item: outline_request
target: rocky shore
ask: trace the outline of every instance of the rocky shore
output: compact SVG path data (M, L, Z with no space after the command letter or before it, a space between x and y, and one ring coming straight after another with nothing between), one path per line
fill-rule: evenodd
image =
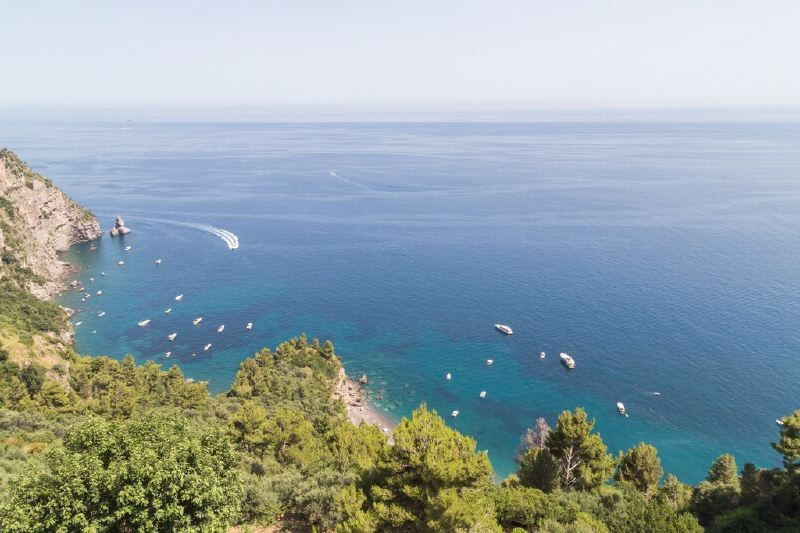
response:
M334 393L334 397L342 400L346 404L348 418L353 424L358 425L364 423L377 426L390 435L392 430L396 424L395 420L387 413L380 410L371 404L365 389L367 385L361 383L365 380L356 381L347 376L344 369L340 369L336 387Z

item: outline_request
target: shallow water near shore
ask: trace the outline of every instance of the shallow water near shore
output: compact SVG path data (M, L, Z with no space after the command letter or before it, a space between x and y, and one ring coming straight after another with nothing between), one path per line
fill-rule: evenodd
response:
M122 239L101 238L94 252L84 243L65 254L92 295L85 303L77 291L67 291L59 302L78 310L77 345L80 352L180 364L187 377L209 380L212 392L226 391L242 358L301 333L333 341L351 376L368 373L374 404L399 418L424 401L487 449L500 478L513 471L518 437L542 415L552 424L560 411L585 406L613 453L644 440L658 446L665 469L692 483L702 478L714 457L726 451L765 467L779 464L768 443L777 437L775 419L800 406L800 124L172 124L106 123L0 124L3 142L98 216L107 230L119 212L134 231ZM206 224L235 233L241 245L234 251L217 235L181 223ZM560 350L571 353L578 367L569 372L557 361ZM515 335L506 337L491 327L496 322L511 324ZM625 402L630 418L616 414L616 401Z

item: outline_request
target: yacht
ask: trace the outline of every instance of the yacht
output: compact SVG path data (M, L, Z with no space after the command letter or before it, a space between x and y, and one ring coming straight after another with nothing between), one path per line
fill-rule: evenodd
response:
M501 332L507 335L512 335L513 331L511 327L507 325L501 324L495 324L494 327Z
M193 325L197 326L202 322L203 318L201 317L197 317L197 318L193 320Z
M167 337L169 341L174 341L177 336L177 334L178 333L174 332L170 334L169 333L168 337Z
M486 361L486 365L488 366L492 366L494 362L493 359L487 359Z
M449 371L446 375L446 380L451 380L452 378L451 372L450 374Z
M457 417L459 415L460 411L458 410L453 410L451 414L452 417Z
M616 405L617 411L622 415L627 416L625 407L623 403L621 402L617 402Z
M562 352L559 356L561 361L566 367L570 369L574 369L576 365L576 364L573 358L571 357L566 353Z
M544 352L540 352L539 357L539 358L543 360L544 358L545 360L546 354L545 352Z
M248 322L246 326L247 331L248 330L252 330L253 324L252 322Z
M173 308L167 308L164 312L164 314L168 314L171 313L172 309Z
M481 391L480 394L480 398L485 398L486 396L486 391Z
M218 334L223 332L225 327L224 325L220 325L217 329Z
M158 265L160 265L162 261L159 257L158 259L155 260L155 264Z
M205 345L203 349L205 350L203 351L208 351L211 347L212 345L213 344L209 343Z
M99 313L98 316L98 317L102 317L105 316L106 312L103 311Z
M146 319L139 322L138 321L138 326L141 327L146 327L151 321L150 319Z

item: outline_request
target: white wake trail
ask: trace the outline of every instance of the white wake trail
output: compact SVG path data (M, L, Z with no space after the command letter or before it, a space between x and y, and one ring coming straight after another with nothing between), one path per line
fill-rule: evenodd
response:
M329 169L329 175L345 183L362 189L369 192L374 192L370 188L360 183L345 177L341 176L334 171Z

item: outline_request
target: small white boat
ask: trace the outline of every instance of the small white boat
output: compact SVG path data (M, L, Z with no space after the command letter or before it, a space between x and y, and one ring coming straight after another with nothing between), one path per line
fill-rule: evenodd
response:
M96 293L97 295L101 295L103 294L102 290L98 290Z
M486 361L486 365L488 366L492 366L494 362L493 359L487 359Z
M617 402L616 405L617 410L620 415L623 415L627 417L626 410L624 404L621 402Z
M90 277L90 282L94 282L95 278L94 277Z
M86 299L84 296L81 300L81 302L85 302L86 300Z
M124 252L125 250L126 252L131 250L133 248L129 245L124 248Z
M480 398L485 398L486 396L486 391L481 391L480 394Z
M225 327L224 325L220 325L217 329L218 334L223 332Z
M122 260L121 259L118 263L119 266L124 266L125 264L126 263Z
M193 320L193 325L197 326L202 322L203 318L201 317L197 317L197 318Z
M776 419L776 424L780 427L786 426L785 425L785 423L780 419Z
M574 369L576 365L576 364L573 358L566 353L562 352L559 356L561 361L566 367L570 369Z
M211 347L212 345L213 344L209 343L205 345L203 349L205 350L203 351L208 351Z
M246 326L247 331L248 330L252 330L253 324L252 322L248 322Z
M660 396L661 394L661 393L657 391L654 391L650 393L655 396Z
M82 323L82 321L78 321L80 322L77 322L73 325L76 326L80 326Z
M545 352L544 352L540 352L539 357L539 358L543 360L544 358L545 360L546 354Z
M169 334L168 337L167 337L169 341L174 341L177 336L177 333L176 332Z
M455 410L451 412L451 416L455 418L456 417L460 414L460 412L459 410Z
M105 276L105 272L101 272L101 276Z
M155 264L158 265L160 265L162 261L159 257L158 259L155 260Z
M181 301L182 300L184 295L182 294L180 294L175 297L176 302L177 301Z
M96 334L96 330L92 330L92 334Z
M171 313L172 309L173 308L167 308L164 312L164 314L168 314Z
M451 372L450 374L449 371L446 375L446 380L451 380L452 378Z
M146 327L151 321L150 319L146 319L139 322L138 323L138 327Z
M99 313L98 316L98 317L102 317L105 316L106 312L103 311Z
M507 325L503 324L494 324L494 327L499 331L507 335L512 335L513 331L511 327Z
M165 351L165 357L168 358L171 356L171 351L167 351L166 353Z
M91 296L91 294L89 293L85 293L84 296L86 298L90 298Z

